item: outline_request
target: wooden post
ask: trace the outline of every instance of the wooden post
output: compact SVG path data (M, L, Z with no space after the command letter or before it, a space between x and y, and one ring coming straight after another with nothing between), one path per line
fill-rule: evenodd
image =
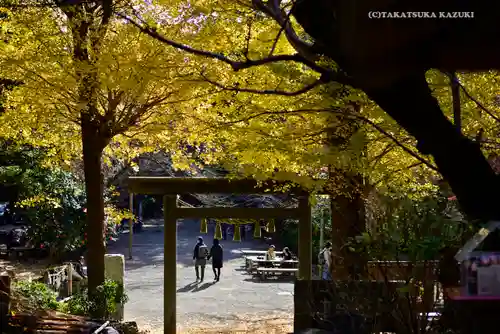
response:
M73 279L73 268L71 263L68 263L67 266L67 272L68 276L67 283L67 291L68 297L72 295Z
M323 209L321 209L320 222L320 232L319 249L322 250L324 246L324 229L325 213ZM323 264L322 266L319 262L317 267L320 277L322 276L323 268Z
M132 257L133 237L133 227L134 221L131 217L131 219L129 219L129 258L131 261L133 257ZM129 196L129 209L132 214L133 214L134 210L133 209L133 193L130 193Z
M311 209L308 196L301 196L299 200L299 206L298 208L300 212L299 225L298 241L299 269L299 279L304 280L312 280L312 230Z
M164 334L176 334L176 261L177 217L175 216L176 202L176 195L167 195L163 197L164 220Z
M9 314L10 306L11 279L11 277L6 273L0 272L0 329L3 333L7 331L8 323L7 318Z

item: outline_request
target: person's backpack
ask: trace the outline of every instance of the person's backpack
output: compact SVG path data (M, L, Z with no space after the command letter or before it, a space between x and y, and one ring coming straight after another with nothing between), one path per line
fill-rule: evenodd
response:
M208 247L204 244L200 245L199 244L198 253L198 259L205 259L207 258L209 254Z
M326 262L324 254L326 249L325 247L323 250L322 249L318 255L318 264L321 265L325 265Z

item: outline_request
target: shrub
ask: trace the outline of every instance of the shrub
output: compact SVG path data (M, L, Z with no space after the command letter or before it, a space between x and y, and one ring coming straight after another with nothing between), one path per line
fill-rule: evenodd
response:
M101 309L105 309L105 317L108 318L116 311L116 305L122 303L124 304L129 300L125 292L122 284L112 280L106 280L104 284L98 287L98 298L95 302L88 299L88 290L84 289L81 293L75 294L67 303L67 312L71 314L86 316L94 314Z
M24 299L22 303L26 303L28 307L36 309L47 309L56 310L59 308L59 304L56 299L57 295L54 291L50 290L44 283L37 282L21 281L15 284L13 288L15 292Z

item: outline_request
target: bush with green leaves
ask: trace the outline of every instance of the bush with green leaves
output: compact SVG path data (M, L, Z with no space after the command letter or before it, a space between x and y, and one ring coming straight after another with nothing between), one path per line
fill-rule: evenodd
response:
M85 198L82 185L74 176L67 172L60 170L53 170L50 172L46 171L44 172L40 171L40 175L32 175L33 183L40 187L40 189L34 189L24 195L18 203L23 209L24 215L29 223L29 235L34 244L52 248L58 253L71 252L83 246L83 237L85 233L85 215L83 209ZM42 196L38 195L41 193L45 194Z
M421 261L437 259L439 251L445 246L455 248L461 247L465 239L473 232L468 224L457 213L454 203L445 198L437 196L430 196L418 199L407 196L402 197L385 199L384 204L385 211L375 226L350 242L349 247L354 250L367 254L370 258L380 260L398 260Z
M105 283L97 288L97 298L91 301L88 296L88 290L84 289L82 292L75 295L66 303L65 310L70 314L86 316L100 313L99 310L105 310L105 317L108 318L116 311L117 304L124 304L129 300L125 292L122 284L112 280L106 280Z
M85 194L83 184L73 173L54 166L47 166L44 159L48 155L53 154L46 149L37 148L5 141L0 141L0 183L10 185L15 196L10 199L12 210L28 224L28 234L33 245L37 247L41 245L59 250L60 252L71 251L81 246L85 225L83 208L85 204Z
M20 281L14 284L13 289L14 293L22 298L20 302L28 308L33 309L40 309L47 310L45 309L58 310L60 305L56 299L57 293L53 291L46 285L44 283L32 281Z
M312 208L312 239L313 261L314 263L317 258L316 254L320 253L320 230L321 222L323 219L324 229L324 242L330 239L331 233L331 217L330 200L328 196L316 196L314 204ZM287 219L282 222L279 229L277 229L279 237L283 244L296 252L298 248L298 227L297 220Z

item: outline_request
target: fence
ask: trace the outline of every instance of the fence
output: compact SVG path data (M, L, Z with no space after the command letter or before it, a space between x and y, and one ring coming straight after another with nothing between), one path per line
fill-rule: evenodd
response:
M437 280L438 261L419 261L415 262L407 261L368 261L368 272L369 278L378 281L402 281L412 285L417 289L413 292L417 295L417 308L423 312L432 310L436 305L441 303L442 290Z

